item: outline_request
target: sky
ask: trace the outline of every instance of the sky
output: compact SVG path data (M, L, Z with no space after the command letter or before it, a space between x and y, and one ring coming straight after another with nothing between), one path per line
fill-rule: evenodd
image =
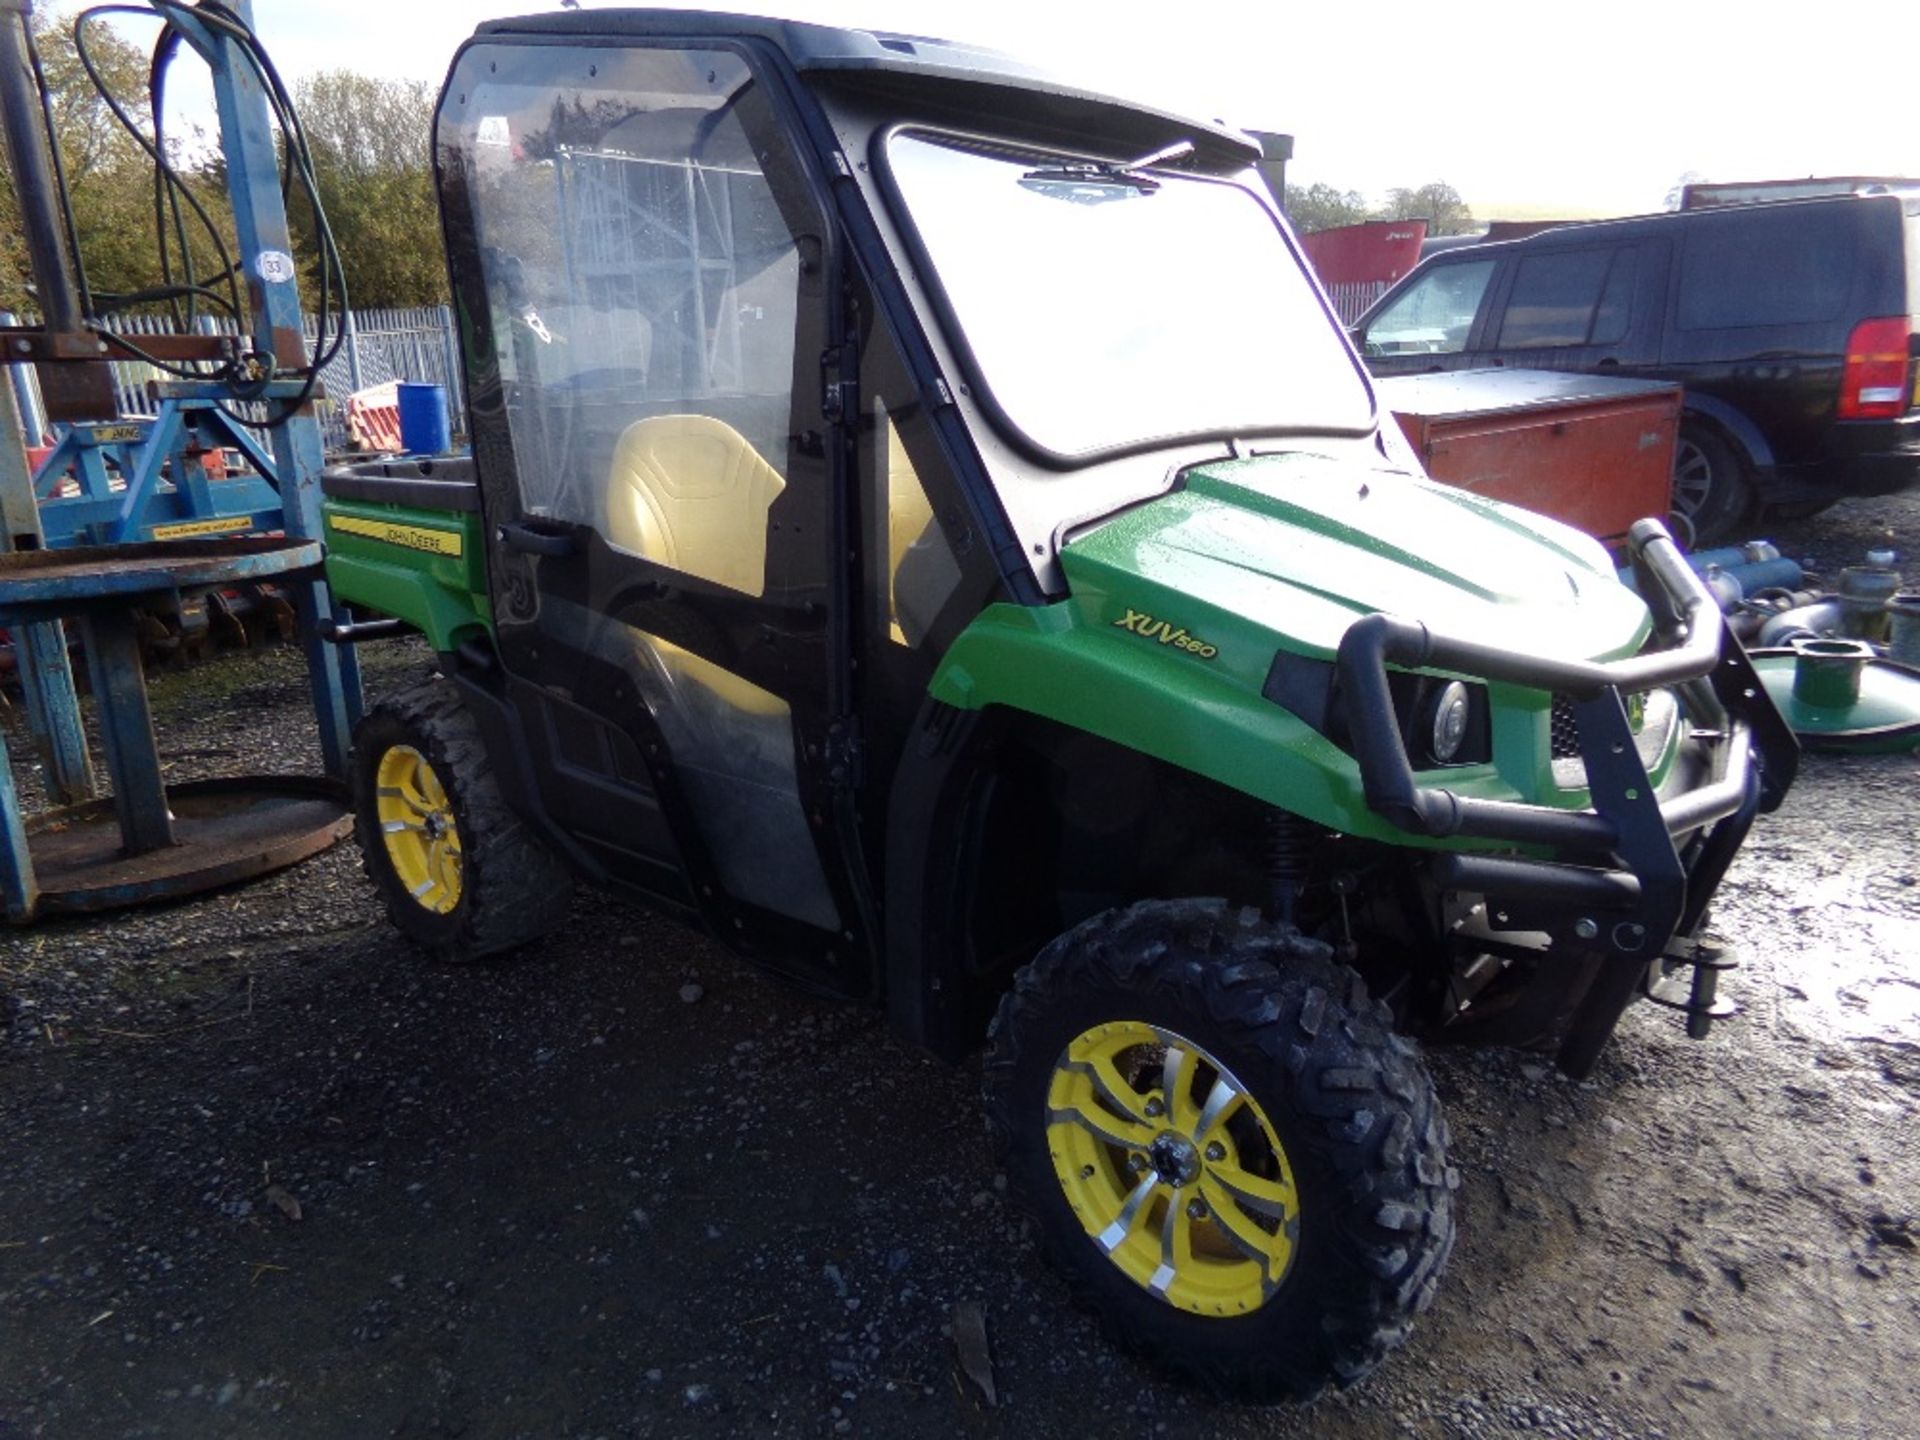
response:
M1480 216L1605 215L1657 210L1684 172L1718 181L1824 174L1920 175L1920 137L1906 80L1920 39L1920 15L1907 0L1855 0L1828 8L1673 0L1572 6L1545 0L1374 0L1365 4L1254 5L1213 0L1106 0L1098 5L1039 0L764 0L762 14L973 41L1033 58L1064 77L1252 128L1286 131L1297 138L1290 180L1359 190L1377 201L1389 187L1451 182ZM255 27L286 77L336 67L439 83L455 48L480 19L558 8L557 0L254 0Z

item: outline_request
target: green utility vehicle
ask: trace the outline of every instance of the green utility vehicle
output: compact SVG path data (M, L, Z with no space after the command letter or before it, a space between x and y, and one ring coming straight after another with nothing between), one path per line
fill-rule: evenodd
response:
M1003 58L916 38L702 14L596 10L486 23L456 59L436 121L436 169L464 359L472 458L363 464L327 476L328 575L342 600L423 631L442 661L432 683L380 701L356 735L359 841L396 926L434 956L460 961L525 943L560 922L575 878L678 912L799 984L884 1005L901 1034L952 1058L985 1045L986 1106L1012 1187L1080 1297L1151 1358L1240 1397L1303 1396L1366 1374L1429 1301L1455 1233L1446 1129L1413 1039L1532 1045L1581 1075L1636 995L1676 1005L1703 1035L1729 952L1702 931L1707 905L1757 812L1780 802L1797 754L1736 641L1658 523L1633 532L1641 601L1595 542L1550 521L1426 482L1398 442L1238 132L1060 85Z

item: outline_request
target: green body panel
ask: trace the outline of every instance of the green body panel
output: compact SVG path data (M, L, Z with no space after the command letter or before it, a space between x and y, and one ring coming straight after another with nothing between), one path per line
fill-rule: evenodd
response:
M1275 456L1203 466L1187 473L1182 488L1094 527L1061 551L1071 598L1043 608L991 606L954 642L931 684L934 698L967 709L1001 704L1099 735L1349 834L1406 844L1434 844L1397 829L1367 808L1353 757L1261 693L1278 650L1330 661L1351 621L1380 610L1515 651L1596 661L1637 652L1651 628L1646 606L1619 581L1598 542L1554 522L1450 488L1310 456ZM1578 808L1589 803L1586 790L1559 790L1551 779L1550 694L1490 684L1493 763L1429 771L1421 779L1465 795Z
M492 628L480 514L331 499L324 503L327 578L335 596L359 608L398 618L420 629L437 651L450 651L464 639Z

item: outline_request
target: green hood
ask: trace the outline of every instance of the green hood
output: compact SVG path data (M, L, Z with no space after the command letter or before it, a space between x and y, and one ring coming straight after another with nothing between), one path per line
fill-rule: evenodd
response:
M1224 661L1237 635L1253 643L1263 673L1275 639L1304 654L1332 655L1351 620L1378 609L1470 639L1571 659L1605 659L1633 653L1646 636L1650 620L1644 604L1620 582L1599 543L1554 521L1456 489L1309 455L1289 455L1207 465L1188 472L1181 489L1098 526L1066 547L1061 561L1083 619L1124 625L1128 613L1149 615L1134 631L1159 639L1161 619L1219 650Z
M1330 660L1353 619L1380 610L1468 639L1564 659L1612 659L1635 653L1651 628L1646 606L1618 580L1598 543L1558 523L1454 489L1316 456L1276 456L1202 466L1186 473L1181 489L1090 527L1061 550L1071 596L1048 606L992 605L973 621L946 653L930 687L934 699L966 710L997 706L1026 712L1162 759L1348 834L1418 846L1498 848L1495 841L1431 840L1401 832L1366 806L1354 758L1263 692L1278 650ZM1547 693L1492 684L1494 760L1444 771L1444 784L1462 795L1579 807L1587 802L1584 790L1561 790L1553 777Z

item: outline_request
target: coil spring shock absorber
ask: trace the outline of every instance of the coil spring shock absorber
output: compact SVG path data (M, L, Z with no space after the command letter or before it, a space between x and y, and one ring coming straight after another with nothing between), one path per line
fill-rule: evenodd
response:
M1265 833L1268 886L1267 908L1270 916L1281 924L1295 925L1298 901L1309 880L1314 850L1322 827L1286 810L1274 809L1267 812Z

